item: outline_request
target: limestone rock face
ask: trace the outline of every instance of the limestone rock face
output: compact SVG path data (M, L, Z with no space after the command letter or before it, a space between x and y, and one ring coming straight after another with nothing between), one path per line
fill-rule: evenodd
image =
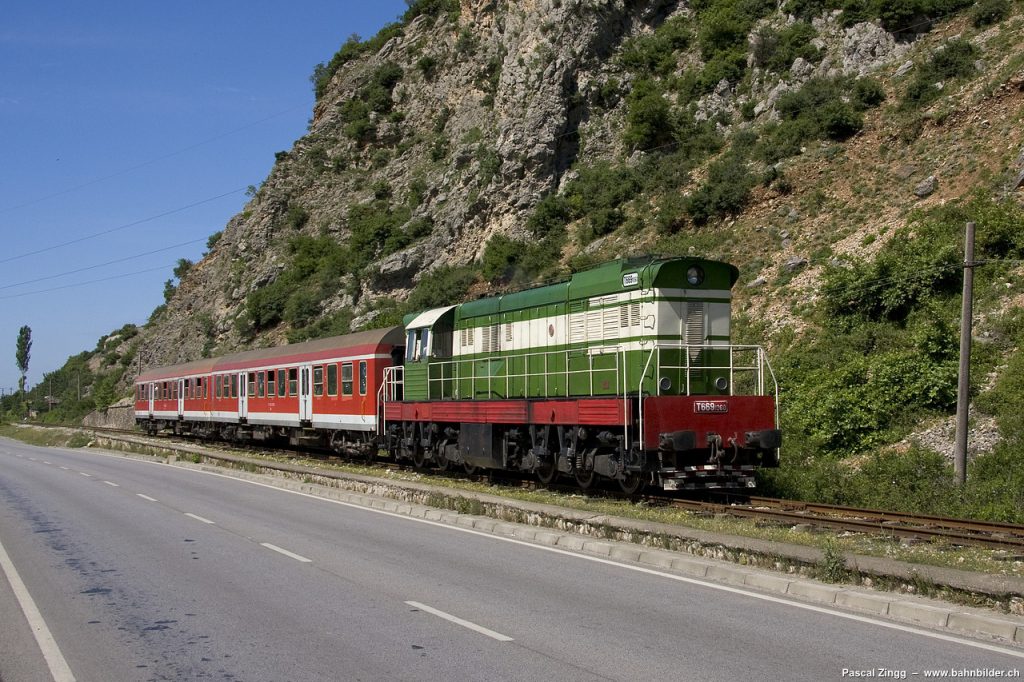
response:
M566 185L577 163L640 158L622 145L630 89L638 76L623 65L622 48L630 39L650 34L668 19L693 15L688 4L666 0L462 0L458 14L425 15L387 29L343 59L344 48L325 71L307 133L288 150L277 152L274 166L241 212L229 221L210 253L189 270L166 305L143 330L142 367L192 360L205 355L283 342L289 329L283 322L254 329L250 318L252 294L273 286L294 262L290 249L297 237L326 238L359 252L360 266L338 276L336 287L313 303L313 318L349 310L358 324L374 320L383 303L405 300L421 276L439 267L467 265L480 257L494 234L524 240L528 219L542 198ZM712 120L728 136L752 113L758 124L774 120L776 100L813 77L865 74L905 58L907 48L875 24L842 25L835 11L813 21L822 58L814 63L799 57L784 74L754 69L748 94L725 79L694 105L696 119ZM675 75L702 63L696 43L678 55ZM779 28L795 21L778 11L754 28L749 41L765 26ZM386 229L372 221L378 217L390 219Z

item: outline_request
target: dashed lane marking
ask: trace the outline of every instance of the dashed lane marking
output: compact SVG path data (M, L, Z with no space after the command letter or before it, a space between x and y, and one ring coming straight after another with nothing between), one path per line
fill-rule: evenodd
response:
M137 493L137 496L148 501L154 502L158 502L157 501L156 499L149 496L141 493Z
M186 512L184 515L204 523L207 524L214 525L215 522L198 515L191 513Z
M414 608L436 616L501 642L507 642L514 641L512 637L497 632L472 622L463 619L415 601L406 601L405 603Z
M106 481L102 481L106 484L113 487L119 487L119 484L109 481L104 480Z
M294 553L270 543L260 543L261 546L289 557L297 561L305 563L311 563L312 560L303 556Z
M91 477L92 475L88 473L83 472L79 472L80 474L81 475L87 477Z

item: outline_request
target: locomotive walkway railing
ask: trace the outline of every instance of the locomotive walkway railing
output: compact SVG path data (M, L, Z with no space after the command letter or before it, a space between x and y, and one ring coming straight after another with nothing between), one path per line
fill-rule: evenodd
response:
M767 395L768 386L778 410L778 383L764 349L754 345L698 345L660 342L648 350L628 350L616 345L574 350L493 356L428 362L425 393L431 399L485 399L620 396L624 403L623 415L628 414L625 404L631 396L643 395ZM385 368L384 380L378 393L378 424L382 432L385 427L384 403L403 400L406 387L404 366ZM728 378L725 386L709 385L709 377ZM638 416L641 434L644 420L644 405L641 399ZM630 367L639 368L639 377L630 382ZM679 377L682 390L674 388L671 377ZM700 384L700 391L694 394L695 382ZM579 367L582 357L586 357L586 366ZM594 366L603 360L610 366ZM463 395L462 387L468 387L469 395ZM540 368L531 372L531 366Z
M751 345L697 345L661 342L649 350L626 350L619 346L600 346L585 349L461 358L429 362L426 371L426 395L431 399L493 399L636 395L643 391L645 395L767 395L770 381L770 395L778 396L777 381L763 348ZM405 382L405 367L387 368L379 396L381 402L401 400ZM722 386L710 382L710 376L727 380ZM630 382L629 369L640 376Z

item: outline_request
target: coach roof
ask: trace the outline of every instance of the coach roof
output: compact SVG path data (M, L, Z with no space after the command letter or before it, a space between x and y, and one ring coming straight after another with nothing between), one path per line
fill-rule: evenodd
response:
M404 345L404 331L402 327L390 327L319 339L284 346L251 350L225 356L147 370L136 379L136 383L164 380L171 378L203 375L247 368L318 361L348 355L363 355L390 351L392 347Z

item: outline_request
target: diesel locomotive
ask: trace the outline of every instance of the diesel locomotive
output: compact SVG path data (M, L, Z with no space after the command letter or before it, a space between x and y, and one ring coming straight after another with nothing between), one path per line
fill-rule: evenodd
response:
M564 282L409 314L402 325L151 370L139 376L136 385L136 421L146 429L236 440L284 440L330 447L341 453L373 458L382 453L424 469L457 467L527 472L548 483L564 475L586 490L600 481L615 481L628 494L647 486L668 490L754 487L756 468L778 466L781 435L777 425L777 384L762 347L731 344L731 292L739 270L724 262L682 257L619 259L575 274Z

